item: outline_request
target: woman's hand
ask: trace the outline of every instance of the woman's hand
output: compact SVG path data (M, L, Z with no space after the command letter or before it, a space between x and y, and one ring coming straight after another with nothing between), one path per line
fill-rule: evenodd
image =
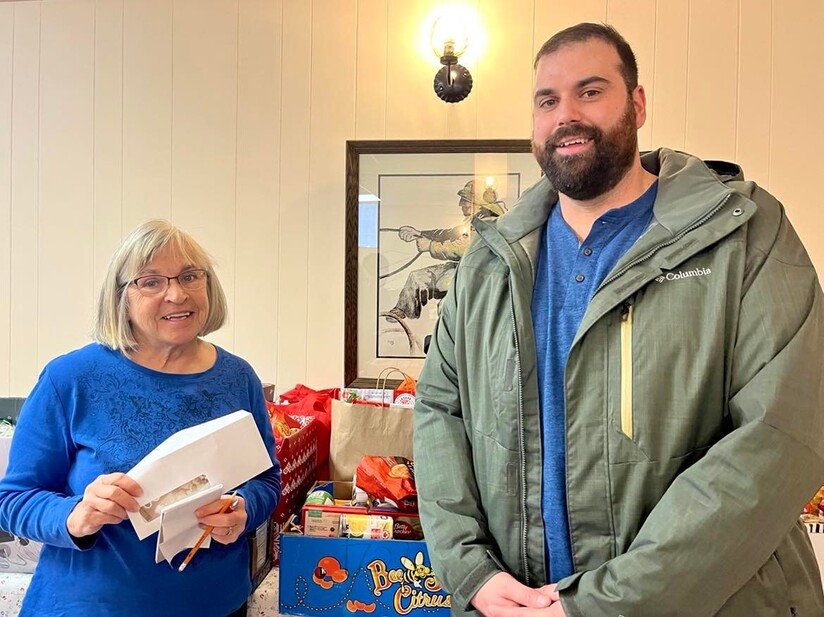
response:
M139 507L135 498L142 495L142 490L137 482L122 473L113 473L99 476L90 484L86 487L82 500L75 506L67 519L66 525L69 532L74 538L81 538L95 534L103 525L121 523L127 516L127 512L137 511Z
M200 507L195 513L202 529L212 526L211 537L219 543L227 545L236 541L243 535L247 520L247 513L245 507L245 501L239 494L234 497L224 494L220 499ZM219 511L228 499L237 500L237 505L223 513Z

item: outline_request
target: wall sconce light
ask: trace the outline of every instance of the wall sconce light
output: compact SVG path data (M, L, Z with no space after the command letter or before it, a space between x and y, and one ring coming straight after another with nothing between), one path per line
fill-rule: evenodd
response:
M436 73L434 80L434 90L438 97L449 103L456 103L466 98L471 91L473 84L472 76L466 68L458 63L458 59L466 50L468 43L467 27L460 15L454 12L445 12L435 20L431 30L430 43L435 54L444 66Z

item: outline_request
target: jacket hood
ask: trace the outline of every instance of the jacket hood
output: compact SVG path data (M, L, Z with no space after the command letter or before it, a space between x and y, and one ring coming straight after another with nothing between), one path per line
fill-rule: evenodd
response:
M743 172L738 165L722 161L705 161L685 153L664 148L641 154L641 163L644 169L658 177L658 194L653 208L654 220L666 230L670 236L674 236L700 219L718 203L735 191L724 183L733 180L743 180ZM479 234L493 250L502 245L501 239L508 243L520 242L534 267L535 261L540 244L540 233L558 199L558 193L544 175L539 181L527 189L510 210L493 222L475 219L474 225Z
M640 155L643 168L658 177L658 197L654 211L655 219L674 235L702 216L707 208L706 203L716 203L734 190L724 185L728 181L745 179L739 165L723 161L705 161L685 153L663 148ZM501 235L509 242L521 240L531 232L543 226L558 199L558 193L544 175L540 180L526 190L515 204L493 224ZM658 208L659 202L671 204L665 209Z

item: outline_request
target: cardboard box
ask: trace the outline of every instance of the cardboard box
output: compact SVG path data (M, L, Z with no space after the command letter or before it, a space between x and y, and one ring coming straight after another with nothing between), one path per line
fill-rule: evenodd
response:
M358 612L370 613L379 617L410 615L414 617L446 616L450 614L451 599L432 572L425 543L421 541L402 540L313 537L287 532L280 535L281 560L279 578L279 614L304 616L349 617ZM329 490L335 499L343 499L351 495L351 482L317 482L313 488ZM376 510L375 514L385 515L390 513ZM352 508L355 513L363 508Z
M393 538L404 540L423 540L424 538L418 513L409 513L379 509L370 509L367 514L384 515L393 519Z
M385 389L375 388L350 388L343 388L340 396L341 400L351 401L353 398L362 401L366 401L386 405L410 408L414 407L415 403L415 394L404 390L404 391L389 388Z
M327 537L341 537L341 514L367 514L367 509L363 507L344 506L336 504L332 505L304 504L301 509L301 524L304 534L308 536ZM340 502L350 500L352 495L352 483L340 482L319 481L314 484L308 492L308 494L316 490L324 490L332 494L333 498Z
M271 570L273 565L273 558L270 548L274 531L273 527L274 523L270 518L259 526L255 531L247 534L247 540L249 543L250 567L250 575L253 590L256 589Z
M279 576L279 614L315 617L352 617L353 613L362 612L382 617L446 617L450 615L451 597L442 589L438 580L432 572L425 543L420 541L309 537L291 533L282 533L280 539L282 555Z

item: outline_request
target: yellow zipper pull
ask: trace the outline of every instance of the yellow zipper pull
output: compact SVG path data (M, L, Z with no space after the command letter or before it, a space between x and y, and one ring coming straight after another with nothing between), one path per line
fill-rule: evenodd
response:
M621 415L621 431L632 440L633 434L633 397L632 344L632 327L633 307L631 303L625 302L621 308L621 401L620 405Z

